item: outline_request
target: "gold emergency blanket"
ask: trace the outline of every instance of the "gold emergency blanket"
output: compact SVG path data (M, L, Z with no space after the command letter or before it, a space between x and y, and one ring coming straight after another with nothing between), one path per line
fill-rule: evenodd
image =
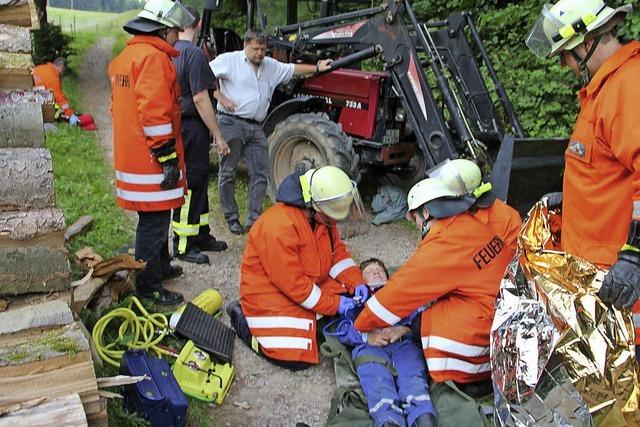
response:
M502 281L491 334L491 356L496 408L495 425L516 426L566 425L577 426L621 426L638 416L638 381L635 370L635 354L634 333L631 312L615 310L603 304L597 296L605 271L586 261L558 250L559 237L550 230L558 214L549 211L543 202L539 202L531 210L518 238L518 250Z

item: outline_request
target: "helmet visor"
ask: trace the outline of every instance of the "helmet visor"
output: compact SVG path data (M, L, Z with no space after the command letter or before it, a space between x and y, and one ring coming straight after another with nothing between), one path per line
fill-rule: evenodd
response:
M352 180L352 190L338 196L324 199L314 199L313 202L316 209L336 221L349 220L356 220L362 217L364 211L364 207L356 183Z
M164 19L169 22L175 27L181 29L188 28L192 27L195 22L195 17L189 13L189 12L181 3L175 2L174 4L167 12L164 16Z
M541 58L545 58L550 56L555 46L564 44L563 37L554 42L553 36L560 32L564 25L551 11L552 4L545 4L538 18L529 33L525 42L528 48L537 56Z
M451 162L450 158L445 160L428 171L427 172L427 176L431 178L439 178L453 194L452 195L460 196L465 195L468 193L464 180L455 167L450 166Z

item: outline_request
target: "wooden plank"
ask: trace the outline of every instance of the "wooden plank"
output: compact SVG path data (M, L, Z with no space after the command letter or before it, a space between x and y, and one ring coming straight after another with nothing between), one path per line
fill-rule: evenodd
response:
M15 240L27 240L31 241L39 237L54 234L58 237L55 241L51 242L50 246L57 247L61 246L64 242L65 221L63 211L55 208L42 209L29 211L22 211L0 212L0 246L4 246L2 242L7 242L13 246Z
M0 406L40 397L58 397L76 391L84 402L90 408L85 412L90 413L100 412L100 408L95 376L92 362L90 361L68 366L56 370L24 376L0 377Z
M13 211L39 209L55 207L55 200L52 159L49 150L40 148L19 148L9 149L0 149L0 211Z
M24 103L20 104L10 104L0 105L0 127L3 131L0 134L0 148L16 148L20 147L43 148L45 143L43 114L42 105L34 103Z
M18 309L0 313L0 335L14 333L30 329L48 326L61 326L73 323L73 315L68 305L63 301L50 301L41 304L25 307Z
M14 53L0 52L0 89L29 89L33 88L33 79L31 73L34 67L31 55L24 53Z
M69 273L70 269L64 248L56 249L40 245L30 247L0 248L0 296L7 295L15 295L31 293L46 293L56 291L68 291L70 287Z
M37 16L37 12L33 0L0 0L0 23L4 24L21 26L35 29L39 27Z
M4 367L0 367L0 378L23 376L27 376L36 373L48 372L65 368L69 366L75 365L86 362L91 361L91 357L90 352L81 352L72 357L64 356L37 362L27 363L20 365L16 365Z
M30 53L32 48L31 41L31 35L28 28L2 24L0 24L0 51L19 53Z
M52 426L68 426L75 427L88 426L87 421L80 396L76 393L66 395L56 398L47 398L35 405L15 405L19 408L0 417L0 427L27 427L51 425Z

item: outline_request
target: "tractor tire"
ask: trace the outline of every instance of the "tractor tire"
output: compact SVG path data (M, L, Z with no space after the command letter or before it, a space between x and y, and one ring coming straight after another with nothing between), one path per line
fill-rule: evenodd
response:
M426 166L424 156L421 150L419 148L411 159L409 163L412 172L397 173L389 172L385 173L384 177L388 183L402 189L406 193L418 182L426 178Z
M268 188L268 193L272 201L275 201L276 190L284 178L297 170L303 171L328 165L333 165L343 170L354 180L359 181L358 162L359 158L354 151L351 137L343 132L340 125L332 121L325 114L306 113L292 115L277 125L268 139L270 170Z

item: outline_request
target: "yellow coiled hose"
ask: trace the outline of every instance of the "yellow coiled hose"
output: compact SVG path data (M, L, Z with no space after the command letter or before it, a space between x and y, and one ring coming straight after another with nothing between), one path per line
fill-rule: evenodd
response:
M125 349L136 349L153 350L157 355L164 354L172 354L156 346L158 345L168 333L168 321L166 316L160 313L149 314L136 297L131 297L128 308L124 307L116 308L99 319L93 328L92 337L101 358L108 363L119 368L121 359ZM122 322L118 329L118 337L114 342L103 344L103 335L110 322L119 318ZM134 304L142 315L138 315L133 309Z

